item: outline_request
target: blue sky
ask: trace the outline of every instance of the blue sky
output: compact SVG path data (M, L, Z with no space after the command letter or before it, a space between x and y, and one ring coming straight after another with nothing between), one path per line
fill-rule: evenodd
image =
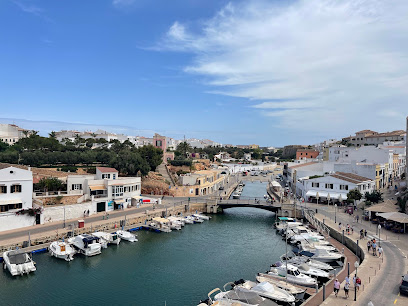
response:
M0 122L17 122L25 127L39 130L43 133L62 128L94 129L100 127L119 132L150 135L155 132L178 138L186 137L209 138L223 143L272 145L276 146L295 143L309 144L329 138L346 136L355 131L367 128L380 131L404 129L404 117L408 115L407 90L408 76L407 1L397 0L391 4L375 0L350 1L311 0L273 1L148 0L90 0L86 1L4 0L0 2Z

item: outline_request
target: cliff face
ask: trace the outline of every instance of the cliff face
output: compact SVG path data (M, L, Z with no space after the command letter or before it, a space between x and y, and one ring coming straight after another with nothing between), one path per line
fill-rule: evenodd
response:
M142 178L141 191L142 194L165 195L173 195L173 193L174 189L169 189L170 182L166 181L163 176L156 172L149 172L149 173L146 177Z

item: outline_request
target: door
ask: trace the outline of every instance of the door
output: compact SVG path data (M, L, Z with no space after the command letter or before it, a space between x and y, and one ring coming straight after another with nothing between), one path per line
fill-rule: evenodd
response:
M97 212L102 212L106 210L105 207L105 202L98 202L97 205Z
M41 224L41 215L40 214L36 214L36 222L37 226L39 224Z

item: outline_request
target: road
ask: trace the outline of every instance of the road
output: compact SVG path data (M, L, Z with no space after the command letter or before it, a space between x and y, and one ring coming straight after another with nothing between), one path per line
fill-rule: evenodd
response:
M380 276L372 281L371 286L366 289L369 290L369 294L365 295L360 305L366 305L371 300L374 305L407 305L408 301L408 298L398 296L401 277L404 273L405 262L405 258L399 249L395 245L388 241L381 240L381 244L383 248L386 259L381 269L382 270ZM337 212L336 215L337 223L340 222L345 225L348 224L352 224L355 232L358 232L362 229L367 230L368 235L375 236L378 242L378 237L368 222L358 223L352 223L353 217L341 212ZM333 221L334 213L334 209L332 205L329 209L326 205L321 205L317 208L319 213L332 219Z

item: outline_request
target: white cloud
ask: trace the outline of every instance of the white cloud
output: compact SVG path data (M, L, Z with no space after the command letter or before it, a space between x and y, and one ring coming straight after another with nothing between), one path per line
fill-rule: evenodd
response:
M43 9L38 7L31 4L27 4L19 1L13 1L14 4L18 6L21 10L27 13L33 14L39 16L43 13L44 10Z
M300 0L287 2L277 1L248 1L229 4L210 19L200 23L200 31L195 33L176 21L170 28L160 47L169 50L194 53L195 59L183 69L188 73L205 76L214 93L249 99L258 103L254 107L267 116L279 121L281 126L297 128L303 126L302 132L316 132L324 129L339 136L364 128L387 130L402 128L405 122L384 120L383 109L407 113L408 79L408 0L385 1L379 0Z
M135 3L135 0L113 0L112 2L113 6L120 8L118 7L124 7L129 6Z

